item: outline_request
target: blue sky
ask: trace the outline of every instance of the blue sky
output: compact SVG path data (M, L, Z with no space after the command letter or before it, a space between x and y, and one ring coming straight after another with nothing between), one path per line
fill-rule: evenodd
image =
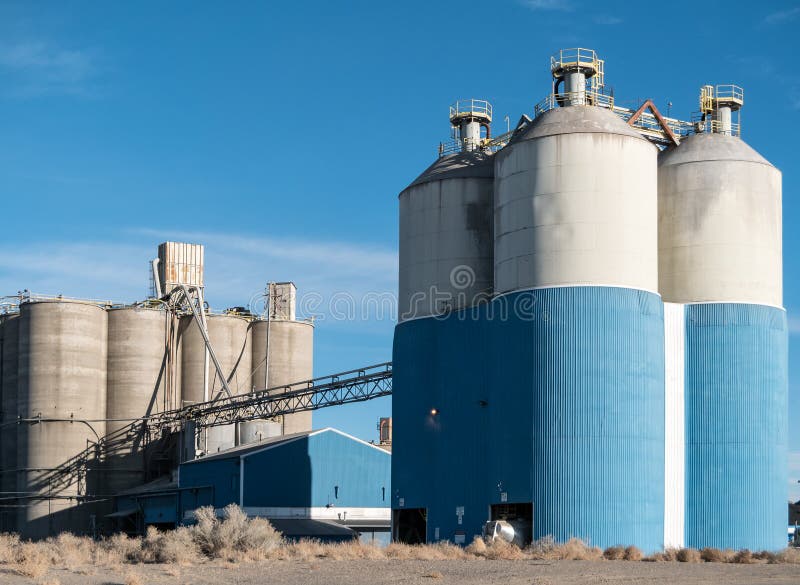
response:
M785 302L790 318L790 408L793 481L800 479L800 281L794 252L800 243L800 205L794 196L800 184L796 142L800 131L800 90L793 37L800 23L798 2L676 2L656 4L661 10L616 1L544 0L357 2L12 2L0 0L0 197L3 226L0 242L0 295L20 290L132 301L148 292L146 264L162 239L183 239L206 243L208 298L214 308L245 304L270 280L295 280L301 293L314 293L346 312L350 298L392 293L396 290L397 193L435 158L438 141L448 138L447 105L458 97L488 98L494 105L496 134L505 130L504 115L516 120L549 92L549 55L562 47L591 46L606 60L606 79L622 106L650 96L662 110L687 119L696 108L699 86L708 83L736 83L744 87L743 138L784 172L784 238ZM390 360L393 322L374 313L341 320L326 310L318 312L314 368L318 375ZM318 411L315 425L333 425L367 439L375 438L377 417L391 412L388 398L359 405Z

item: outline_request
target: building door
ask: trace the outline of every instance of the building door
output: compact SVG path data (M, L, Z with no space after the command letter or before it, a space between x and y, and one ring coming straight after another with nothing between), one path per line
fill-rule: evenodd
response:
M490 520L503 520L508 522L514 527L515 531L523 535L522 540L525 546L532 541L533 533L533 505L528 501L523 503L504 503L491 505L490 510Z
M427 532L427 509L423 508L413 508L409 509L397 509L393 511L393 539L397 542L408 544L425 544L427 540L426 536Z

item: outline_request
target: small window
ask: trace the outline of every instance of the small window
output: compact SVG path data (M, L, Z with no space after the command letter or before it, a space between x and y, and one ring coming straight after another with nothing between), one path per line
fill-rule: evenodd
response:
M334 487L335 497L337 500L339 496L339 487L338 485Z

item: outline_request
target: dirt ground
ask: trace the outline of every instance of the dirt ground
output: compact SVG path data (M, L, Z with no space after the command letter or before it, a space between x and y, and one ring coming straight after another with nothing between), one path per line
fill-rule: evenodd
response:
M0 583L11 585L35 584L46 585L145 585L150 584L245 585L268 584L370 585L394 583L436 585L441 584L566 585L590 583L615 584L702 584L715 585L800 584L800 565L776 564L741 565L737 564L704 563L597 561L465 560L431 561L403 560L370 560L338 561L321 559L313 562L291 561L267 561L232 564L220 562L208 562L190 566L152 564L122 565L113 568L97 567L70 569L50 569L48 573L35 579L19 576L5 568L0 569Z

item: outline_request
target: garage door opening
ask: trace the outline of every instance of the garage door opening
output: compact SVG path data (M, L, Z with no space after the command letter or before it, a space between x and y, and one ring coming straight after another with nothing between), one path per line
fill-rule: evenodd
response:
M505 521L512 525L516 533L522 535L522 540L525 545L530 544L532 540L533 528L533 505L529 502L524 503L506 503L491 505L490 510L490 517L492 521L501 520Z
M398 509L393 511L393 537L395 541L407 544L426 544L427 522L427 509L423 508L412 508L410 509Z

